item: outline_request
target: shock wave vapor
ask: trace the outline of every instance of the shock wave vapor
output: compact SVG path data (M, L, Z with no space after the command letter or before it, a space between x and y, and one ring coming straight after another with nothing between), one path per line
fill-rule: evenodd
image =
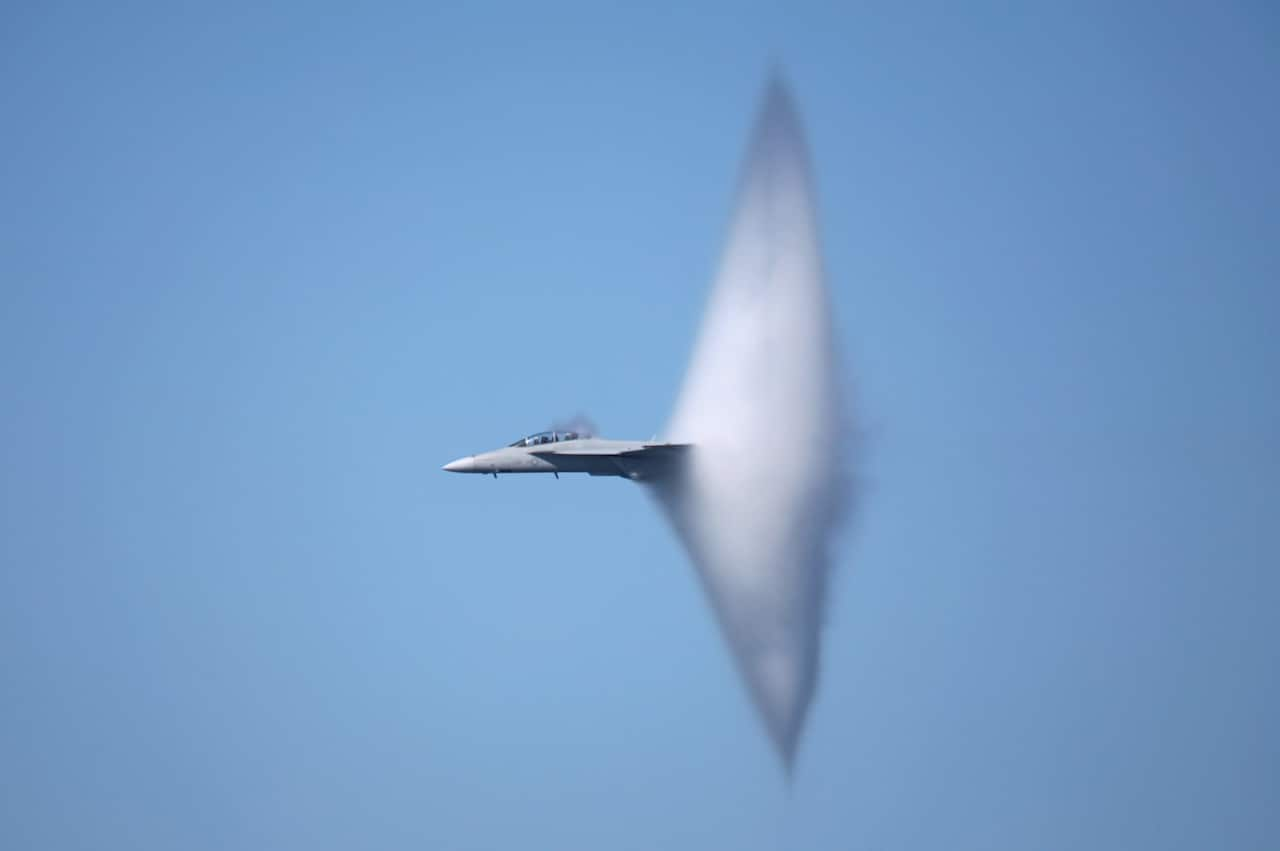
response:
M812 179L799 116L784 85L775 78L766 88L742 172L730 230L699 335L676 405L661 441L610 441L575 431L543 431L504 448L452 461L444 470L476 473L573 472L626 477L646 486L663 510L689 554L747 690L789 771L817 681L821 628L832 543L846 506L847 439L837 355L822 265Z

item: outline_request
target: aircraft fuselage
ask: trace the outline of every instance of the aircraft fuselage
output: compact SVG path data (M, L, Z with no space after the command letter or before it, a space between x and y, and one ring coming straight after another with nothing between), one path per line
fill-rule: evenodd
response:
M496 476L501 473L551 473L557 476L561 473L585 473L595 476L619 476L635 480L651 478L667 471L681 458L689 446L685 444L604 439L560 432L545 432L525 438L509 446L457 459L441 468L450 472L489 474Z

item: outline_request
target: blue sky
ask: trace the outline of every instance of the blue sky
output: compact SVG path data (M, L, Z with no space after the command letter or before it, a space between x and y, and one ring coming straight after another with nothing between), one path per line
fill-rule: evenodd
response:
M24 6L0 12L0 189L0 846L19 848L1135 848L1273 848L1280 837L1280 640L1276 628L1280 214L1279 23L1264 3L998 7L508 6ZM639 490L621 480L449 477L438 465L585 411L610 435L644 437L662 428L683 371L726 224L736 170L761 84L775 62L787 70L811 135L835 311L860 429L860 512L841 550L820 687L790 790L741 689L680 547Z

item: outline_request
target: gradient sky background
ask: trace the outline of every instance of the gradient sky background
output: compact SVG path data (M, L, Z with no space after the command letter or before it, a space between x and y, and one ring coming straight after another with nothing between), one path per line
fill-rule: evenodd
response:
M739 7L410 4L389 7L13 4L0 13L0 840L3 848L882 849L1274 848L1280 845L1279 489L1280 21L1267 3L1099 4L1089 9ZM785 66L811 134L835 307L862 431L861 510L841 549L821 682L791 790L745 697L682 551L642 492L623 480L454 477L438 465L585 411L610 435L645 438L663 426L700 318L757 97L772 62Z

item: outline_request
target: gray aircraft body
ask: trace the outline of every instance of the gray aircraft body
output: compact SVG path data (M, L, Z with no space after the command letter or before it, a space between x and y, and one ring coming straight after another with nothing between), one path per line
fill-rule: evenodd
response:
M552 473L558 478L560 473L586 473L593 476L618 476L636 480L650 480L671 471L690 446L685 444L604 439L577 432L556 430L537 433L520 439L505 447L455 460L443 466L443 470L451 472L491 474L496 478L499 473Z

